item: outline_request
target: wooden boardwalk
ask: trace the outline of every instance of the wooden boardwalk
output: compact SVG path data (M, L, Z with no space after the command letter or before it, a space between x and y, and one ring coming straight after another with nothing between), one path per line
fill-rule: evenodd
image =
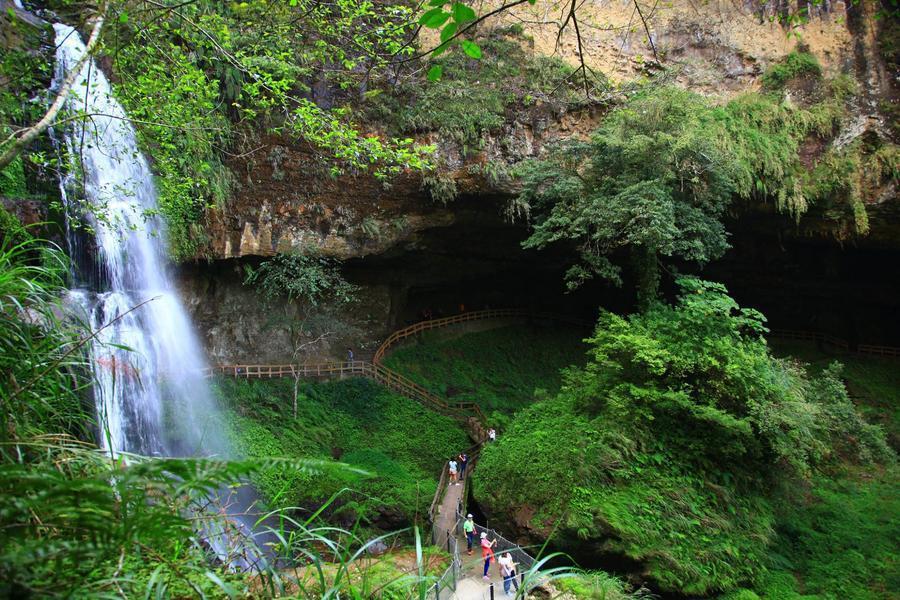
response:
M474 440L484 440L487 417L476 403L446 400L399 373L383 365L382 361L392 348L406 339L427 331L469 322L501 319L555 321L584 325L590 324L563 316L532 312L520 309L494 309L489 310L466 312L449 317L418 322L408 327L393 332L377 349L371 362L358 360L353 361L287 364L244 364L220 365L208 368L206 374L252 379L285 377L309 379L340 379L350 377L366 377L377 382L393 391L442 413L455 417L466 423Z
M220 365L208 368L206 374L250 379L285 377L311 379L340 379L350 377L365 377L373 380L397 393L421 403L439 412L455 417L466 423L475 440L483 440L487 418L479 406L472 402L458 402L443 398L397 372L383 365L382 361L393 348L407 339L433 330L474 321L497 320L523 320L559 322L588 327L590 323L564 316L533 312L522 309L493 309L488 310L465 312L449 317L422 321L396 331L386 338L376 351L371 362L362 360L290 364L246 364ZM813 342L836 349L841 352L851 352L850 345L844 340L824 333L793 330L772 330L770 337ZM856 354L895 358L900 357L900 348L867 344L858 344L855 349Z

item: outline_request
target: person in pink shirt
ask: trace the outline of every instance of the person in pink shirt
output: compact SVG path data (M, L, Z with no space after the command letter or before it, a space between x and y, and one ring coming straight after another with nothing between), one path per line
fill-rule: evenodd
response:
M481 542L482 556L484 560L484 568L483 577L485 580L489 580L488 574L491 562L495 559L494 554L493 547L497 542L497 540L489 541L486 532L482 532L480 538Z

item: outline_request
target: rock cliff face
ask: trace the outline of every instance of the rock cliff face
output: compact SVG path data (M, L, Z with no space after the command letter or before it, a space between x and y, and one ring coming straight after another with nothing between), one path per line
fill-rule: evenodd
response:
M574 308L590 318L589 307L628 305L622 293L599 285L575 300L565 294L560 280L567 261L565 252L543 257L522 251L518 244L524 236L523 223L510 223L502 217L514 190L503 174L510 165L540 154L545 146L563 137L589 135L603 115L601 104L568 112L541 103L508 111L505 123L483 135L478 151L466 153L457 142L421 131L419 141L434 144L439 171L425 177L407 172L385 183L363 173L333 178L309 146L278 135L261 134L232 149L227 162L235 183L230 200L207 214L208 252L197 263L180 267L181 288L207 343L212 362L286 362L295 358L297 344L312 340L293 340L283 323L304 318L300 307L275 316L243 282L243 265L280 252L313 250L346 261L347 273L362 287L360 304L332 315L326 339L306 347L299 355L308 359L343 356L347 345L364 350L426 308L454 311L458 304L504 306L522 305L529 296L544 308ZM872 0L849 3L829 0L813 8L808 22L787 28L776 17L787 9L785 2L711 2L700 6L687 0L658 4L647 16L647 32L629 2L584 3L582 28L589 66L618 83L659 70L658 60L672 71L675 83L721 100L758 87L764 69L802 45L820 61L827 74L851 73L862 92L835 143L845 144L864 135L896 136L896 18L875 18L882 5ZM840 304L842 314L866 312L866 303L880 297L876 314L886 316L883 299L892 292L889 285L855 300L814 283L819 273L831 272L847 255L834 238L843 237L843 244L864 249L871 261L890 269L900 248L900 208L893 183L866 201L871 230L866 237L835 236L834 221L810 211L798 225L766 205L736 208L754 215L732 225L736 249L714 271L728 284L731 264L744 274L733 283L748 294L739 300L777 314L784 303L784 281L767 269L751 273L754 266L784 262L784 273L801 270L797 257L827 246L832 267L810 270L803 297L817 306L814 322L833 323L834 316L820 315L831 304ZM576 42L571 29L556 42L556 23L563 21L569 3L548 1L517 7L490 28L528 23L522 42L536 54L557 54L576 65ZM33 202L4 200L5 206L32 221L45 219ZM459 199L445 203L435 199L441 187L454 189ZM812 145L803 149L811 167L823 148ZM805 315L801 309L784 315L785 319ZM765 252L750 240L764 240Z
M789 28L776 19L786 4L711 2L700 7L686 0L676 0L648 14L649 39L629 3L604 2L586 4L583 10L589 26L582 27L589 66L620 82L657 69L654 54L674 73L675 83L701 93L724 98L759 87L758 79L767 67L802 45L819 59L827 74L852 73L864 91L838 142L845 144L869 131L889 136L884 110L896 101L895 81L886 67L885 41L878 35L885 22L874 17L880 6L868 0L859 3L827 2L813 8L809 22ZM213 259L267 255L282 251L317 249L325 254L345 259L381 253L420 231L454 223L454 207L434 201L421 177L405 174L386 185L366 175L332 178L306 147L276 136L266 136L239 150L229 164L235 176L236 189L230 204L209 214L210 250ZM484 136L481 152L465 157L455 143L423 134L419 139L436 145L437 162L443 165L440 177L463 195L492 195L494 213L500 211L509 186L485 174L489 169L500 170L525 158L538 155L546 144L564 136L589 134L599 115L595 109L561 114L539 108L517 112L506 124ZM566 3L543 2L517 7L492 27L525 22L535 54L558 54L575 64L575 42L571 29L556 43L556 25ZM896 190L891 188L869 202L875 204L873 234L883 242L892 237L879 234L895 227ZM800 227L809 233L822 233L829 225L817 222L813 216Z
M345 345L374 346L387 331L416 316L419 310L444 304L448 312L457 304L514 305L517 298L541 292L516 288L511 272L529 279L529 269L540 274L541 289L564 296L561 284L550 282L566 268L563 255L543 263L508 240L525 236L520 225L504 224L501 216L513 192L508 181L490 173L539 154L546 145L565 136L589 134L602 114L600 107L566 113L539 106L514 112L504 125L484 135L479 152L466 155L457 143L422 133L420 141L435 144L440 184L453 186L463 202L440 203L433 198L434 181L407 173L385 184L365 174L333 178L307 147L277 136L264 136L235 151L228 164L235 176L235 191L228 205L208 214L211 259L225 263L184 269L182 283L215 360L286 360L291 350L284 331L271 334L255 296L239 285L239 262L282 252L312 250L348 261L348 269L362 284L365 310L352 309L341 322L356 334L318 347L309 356L343 356ZM654 56L674 71L676 84L722 99L756 88L765 69L801 45L817 57L827 74L852 73L863 92L836 143L846 144L862 135L891 136L891 124L885 115L896 100L896 82L887 65L891 64L884 38L889 25L873 18L881 6L867 0L859 3L827 2L813 8L809 22L788 28L776 19L786 4L711 2L700 7L686 0L674 0L648 15L649 38L628 3L588 3L585 10L592 27L583 27L589 66L620 82L658 69ZM845 319L854 300L881 318L891 312L882 301L890 285L864 297L816 284L846 258L835 237L834 222L812 210L799 224L764 205L738 209L755 213L747 225L733 224L738 248L714 272L738 291L743 302L769 310L776 321L799 318L806 327L825 326L845 335L858 319ZM888 265L900 246L900 205L893 185L868 202L871 234L844 242L872 250L871 259ZM570 32L556 43L557 2L538 2L534 7L520 6L492 27L529 22L526 32L535 53L558 53L575 64L575 40ZM798 302L785 303L784 273L801 271L799 256L815 255L820 244L828 248L832 267L809 266L802 294L807 309L781 310ZM625 302L620 293L599 286L575 303L590 317L585 306ZM777 272L748 273L750 268L774 261L786 265ZM760 254L754 235L778 246ZM822 148L808 148L811 165ZM476 260L469 259L480 249L491 248ZM743 275L729 278L729 264Z

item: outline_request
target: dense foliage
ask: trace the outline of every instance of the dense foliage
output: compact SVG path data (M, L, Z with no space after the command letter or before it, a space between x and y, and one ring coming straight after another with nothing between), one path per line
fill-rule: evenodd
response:
M272 258L262 262L258 267L246 266L245 285L253 286L269 303L284 299L289 302L304 301L316 306L326 302L341 304L352 301L356 288L343 278L335 261L319 256L304 254L278 254Z
M387 126L396 135L418 132L438 132L442 139L460 144L464 153L473 153L483 148L484 134L496 129L506 122L540 106L543 112L577 108L586 104L585 96L577 91L577 83L570 78L572 68L559 58L537 55L527 49L529 38L518 28L510 27L495 30L479 41L484 53L476 63L460 52L439 56L434 64L443 70L439 81L424 83L417 77L407 74L392 88L370 90L362 108L370 119ZM595 92L602 92L611 85L597 75L590 80Z
M443 397L477 403L489 417L493 426L501 428L515 412L533 402L537 389L556 394L561 384L560 370L571 365L584 364L585 346L580 342L586 333L578 328L549 324L516 325L449 338L442 337L440 333L424 336L415 343L396 348L385 360L386 365Z
M721 256L729 245L721 218L736 199L774 202L779 210L798 219L813 207L832 222L834 234L840 238L869 232L865 203L880 187L898 179L898 147L873 135L847 144L832 143L855 91L851 80L844 75L825 81L814 56L795 52L765 73L763 91L742 94L719 107L697 94L655 84L630 97L607 116L589 141L566 140L545 158L525 162L519 169L524 186L511 211L531 217L533 232L524 246L541 248L560 241L576 242L582 260L566 274L572 287L597 274L619 284L622 254L630 255L641 307L647 307L656 298L659 262L704 264Z
M66 318L58 295L68 265L60 252L28 237L27 231L4 228L0 250L0 414L2 420L0 518L5 533L0 542L0 594L14 598L32 594L48 597L63 594L103 594L117 590L151 590L169 586L176 594L217 585L205 576L209 569L207 553L190 537L194 526L182 515L207 491L236 480L250 471L246 466L197 461L150 461L114 459L79 439L90 439L93 420L80 395L90 381L83 351L90 335L82 325ZM126 561L131 572L126 579L120 576Z
M422 415L418 405L391 395L365 382L346 382L330 387L305 386L304 419L291 419L272 389L234 388L229 396L232 408L219 424L249 460L167 459L108 454L91 443L93 417L82 396L92 379L83 353L93 334L69 315L61 301L61 284L68 267L61 253L34 239L3 211L0 252L0 410L3 425L0 456L0 588L2 597L274 597L287 593L306 598L349 594L407 598L446 567L446 559L433 551L411 557L399 555L353 564L376 539L330 526L321 527L314 514L282 509L257 530L275 529L266 552L288 558L284 564L257 563L252 570L237 574L229 565L233 559L256 552L237 533L235 521L222 518L232 500L232 489L254 480L277 509L298 503L329 509L329 497L345 485L358 483L359 472L331 459L335 454L377 476L339 508L355 527L357 517L369 524L378 510L397 513L383 523L399 529L429 504L444 457L467 444L465 435L453 421L437 415ZM232 543L224 543L223 531L230 532ZM371 444L370 435L379 436L381 444ZM408 426L415 421L418 427L412 435ZM371 407L382 411L372 420Z
M4 30L8 40L19 39L23 41L22 47L14 47L0 48L0 140L4 140L13 129L30 124L40 116L41 108L35 97L48 82L51 67L41 55L27 51L24 43L38 44L39 34L30 26L11 18L7 15L0 15L0 25ZM25 176L25 161L28 157L18 156L5 168L0 170L0 195L18 197L28 195Z
M426 161L410 139L383 139L375 134L365 134L348 119L348 111L334 104L354 98L354 89L373 75L380 78L384 65L394 56L412 51L402 44L412 25L410 8L401 3L360 2L348 0L328 3L300 0L293 2L227 2L207 0L164 7L140 0L111 2L110 13L118 18L105 32L105 50L117 75L116 92L136 122L143 150L153 158L160 196L160 207L169 224L171 251L176 260L193 257L205 251L203 217L209 205L225 206L232 183L230 173L221 163L236 146L267 131L307 141L333 174L371 169L383 178L407 168L422 168ZM327 89L328 98L315 97L314 89Z
M719 219L731 200L735 185L733 172L723 145L723 132L710 107L699 96L673 88L663 88L642 94L608 116L589 142L567 141L550 160L526 163L522 171L524 190L517 201L528 208L535 219L534 232L524 246L541 248L561 240L576 240L583 260L566 273L571 286L597 274L619 282L619 270L608 257L622 247L634 253L642 279L640 290L645 304L652 301L657 289L656 256L675 257L703 264L722 255L727 247L725 230Z
M703 595L761 581L769 563L768 547L776 541L775 490L802 480L841 457L866 464L879 460L892 465L894 458L880 429L863 421L848 398L836 365L811 378L793 363L772 357L763 338L764 320L756 311L739 308L720 285L682 278L682 294L676 306L654 304L646 313L625 318L605 312L591 341L591 360L585 368L568 370L562 392L521 412L507 433L484 453L476 477L477 492L495 511L523 505L535 510L530 525L568 549L623 555L640 562L663 589Z
M366 380L358 379L324 384L302 383L297 416L291 416L292 381L288 380L260 381L219 380L216 387L224 405L229 408L225 426L237 450L246 457L286 456L340 460L372 475L369 479L362 480L336 476L315 476L276 470L262 471L255 481L269 503L276 506L301 506L314 509L345 487L353 491L344 494L328 512L341 523L353 524L358 517L367 526L388 525L387 529L398 528L417 519L423 519L434 494L442 466L448 459L470 445L460 425L451 419L426 409L414 401L396 395Z

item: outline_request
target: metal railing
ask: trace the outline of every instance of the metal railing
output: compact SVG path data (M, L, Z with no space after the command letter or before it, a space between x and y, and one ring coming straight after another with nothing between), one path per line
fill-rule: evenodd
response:
M451 556L451 564L429 589L428 597L437 600L450 597L455 591L462 572L462 556L460 539L464 534L462 526L465 518L463 506L471 476L480 455L480 442L465 452L470 455L460 499L455 508L455 521L449 530L436 524L439 513L438 509L449 486L448 479L449 463L444 464L438 487L428 513L432 525L430 541L432 545L445 549ZM517 566L518 587L524 588L526 583L524 571L531 569L537 561L519 545L509 540L493 529L487 528L475 523L475 535L478 540L482 532L486 532L489 539L496 540L494 551L496 555L510 553ZM494 583L490 583L489 588L491 600L496 596L493 589Z
M432 545L445 549L451 555L451 563L442 575L431 585L427 597L439 600L443 597L448 598L455 592L462 570L462 556L459 549L459 542L455 531L459 526L458 519L451 530L445 530L436 527L432 527L431 539Z

